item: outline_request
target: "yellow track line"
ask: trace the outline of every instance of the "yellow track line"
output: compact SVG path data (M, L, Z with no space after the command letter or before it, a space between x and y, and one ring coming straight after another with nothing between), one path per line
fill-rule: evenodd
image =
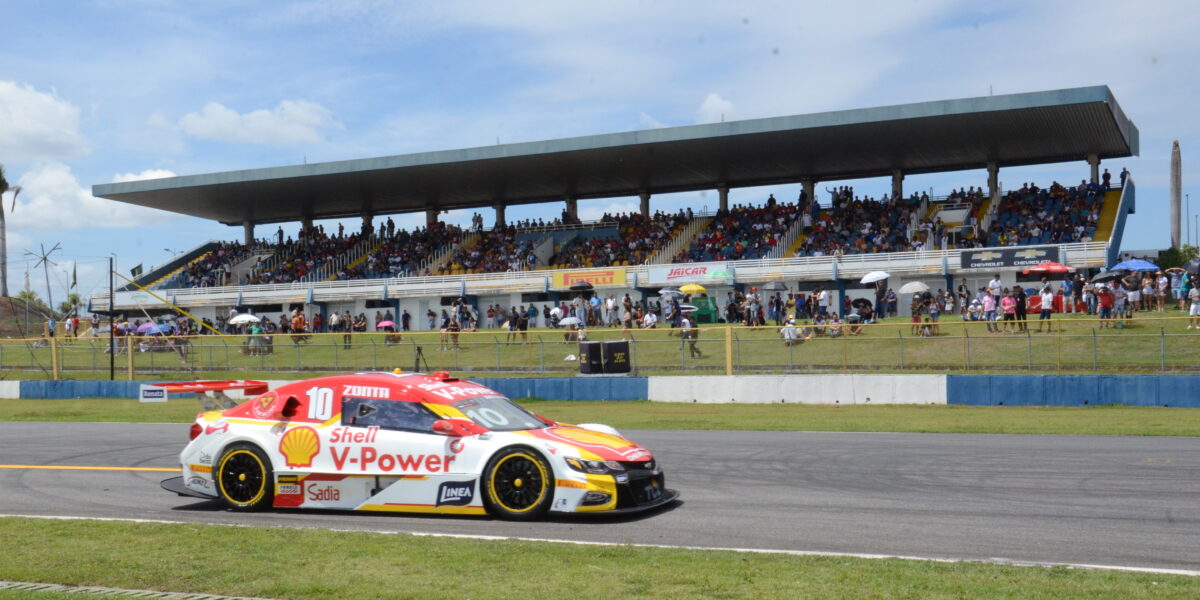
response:
M141 471L164 472L181 472L179 468L128 467L92 466L45 465L44 465L0 465L0 469L19 469L42 470L80 470L103 471Z

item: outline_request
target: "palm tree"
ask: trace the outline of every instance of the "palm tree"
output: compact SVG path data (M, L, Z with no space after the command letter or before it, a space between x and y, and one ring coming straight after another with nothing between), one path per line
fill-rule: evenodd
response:
M4 193L10 190L9 185L4 176L4 170L3 165L0 165L0 297L8 297L9 293L7 285L7 277L8 271L6 229L5 213L3 209L2 197ZM16 199L22 189L19 185L10 189L13 191L13 204L11 210L15 210Z

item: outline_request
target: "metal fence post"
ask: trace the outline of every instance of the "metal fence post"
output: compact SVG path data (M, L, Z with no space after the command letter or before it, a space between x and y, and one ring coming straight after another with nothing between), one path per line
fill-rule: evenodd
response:
M340 371L339 365L338 344L336 343L331 344L333 349L334 367L334 371ZM326 337L322 339L327 339Z
M1165 329L1160 327L1160 371L1165 373Z
M733 375L734 366L733 355L733 331L732 326L725 326L725 341L726 375Z
M971 367L970 358L970 347L969 328L964 328L964 371L968 371Z
M1092 328L1092 356L1093 370L1097 370L1098 366L1097 345L1097 336L1095 328Z
M1059 331L1055 336L1056 340L1056 370L1062 370L1062 327Z
M135 349L134 338L130 336L125 337L126 342L127 360L127 372L128 380L133 381L135 378L135 372L134 355Z
M849 341L848 336L844 332L842 336L843 342L843 369L848 371L848 355Z
M901 369L905 369L904 352L904 339L902 333L901 328L897 327L896 329L898 337L899 345L899 365Z
M1027 345L1027 365L1029 369L1033 369L1032 358L1032 340L1030 332L1026 327Z
M545 359L544 340L542 336L538 336L539 350L539 372L546 372L545 363Z
M372 370L378 370L377 359L377 346L375 338L371 336L372 362Z

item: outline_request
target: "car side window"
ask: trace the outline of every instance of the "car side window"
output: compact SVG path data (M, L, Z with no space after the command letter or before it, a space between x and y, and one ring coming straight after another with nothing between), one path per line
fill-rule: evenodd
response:
M433 423L440 418L419 403L389 400L350 398L344 398L342 409L342 424L360 427L376 426L382 429L431 433Z

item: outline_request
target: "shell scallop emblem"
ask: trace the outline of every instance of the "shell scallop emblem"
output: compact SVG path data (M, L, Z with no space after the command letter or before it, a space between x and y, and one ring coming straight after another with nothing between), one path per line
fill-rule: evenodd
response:
M310 467L313 459L320 450L320 442L317 432L311 427L303 426L290 429L282 436L279 446L279 450L285 458L287 467Z

